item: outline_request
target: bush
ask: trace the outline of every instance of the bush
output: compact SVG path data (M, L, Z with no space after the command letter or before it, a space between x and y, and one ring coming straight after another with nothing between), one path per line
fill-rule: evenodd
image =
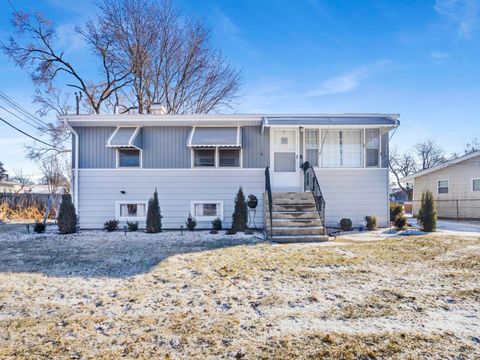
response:
M218 232L220 230L222 230L222 223L221 219L217 217L217 218L212 221L212 230L216 230Z
M437 214L434 202L433 195L431 191L428 190L422 194L421 202L421 206L418 213L418 221L421 226L423 231L430 232L434 232L436 229Z
M351 231L352 229L352 223L351 219L346 218L342 218L339 223L340 229L343 231Z
M161 221L162 217L159 203L157 190L155 189L153 197L149 200L148 205L147 217L146 222L146 227L145 231L148 233L156 233L161 232L162 226Z
M42 222L36 222L34 225L33 231L36 233L44 233L46 229L46 225Z
M71 234L76 232L77 218L75 208L72 202L71 194L62 194L62 201L59 210L58 218L57 220L59 233L64 234Z
M391 202L390 205L390 221L393 222L400 216L404 214L404 209L402 204L394 203Z
M136 232L138 229L139 223L137 222L128 222L127 220L127 226L129 231L132 232Z
M226 235L234 235L238 232L236 231L235 231L232 227L230 230L229 228L226 232Z
M196 219L189 213L189 215L186 222L186 226L189 231L194 231L194 230L197 225Z
M240 186L235 199L235 204L234 211L232 215L232 229L237 232L244 232L247 227L248 217L248 213L247 206L244 193L242 187Z
M367 230L372 231L377 229L377 220L376 216L367 216L365 217L366 225L367 226L365 226Z
M397 217L394 222L395 228L398 230L402 230L406 228L407 224L407 220L406 216L402 214L403 215L397 216Z
M113 220L109 220L104 223L104 229L109 232L112 232L118 230L119 221L115 219L111 219Z

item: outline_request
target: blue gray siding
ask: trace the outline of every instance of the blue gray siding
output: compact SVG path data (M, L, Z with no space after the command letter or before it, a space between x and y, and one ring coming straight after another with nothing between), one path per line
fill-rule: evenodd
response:
M143 168L191 168L191 151L187 146L187 142L191 129L189 126L167 127L143 127Z
M116 168L116 150L113 148L107 148L106 145L108 139L116 127L78 127L75 129L79 135L79 168Z
M265 168L269 163L269 159L270 155L269 151L270 147L269 141L269 129L265 127L264 134L261 133L261 127L253 126L248 127L242 127L243 166L245 168Z

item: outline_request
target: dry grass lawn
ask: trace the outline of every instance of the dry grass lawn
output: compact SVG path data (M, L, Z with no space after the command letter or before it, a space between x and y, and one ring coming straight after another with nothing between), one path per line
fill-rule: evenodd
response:
M32 240L22 236L4 234L0 235L0 358L73 358L77 359L158 358L234 358L238 359L321 358L333 359L430 358L474 359L480 357L480 237L450 237L443 234L358 243L306 244L274 245L249 239L215 241L215 246L200 239L189 243L161 241L152 235L140 235L136 238L109 234L97 237L91 232L78 236L46 236Z

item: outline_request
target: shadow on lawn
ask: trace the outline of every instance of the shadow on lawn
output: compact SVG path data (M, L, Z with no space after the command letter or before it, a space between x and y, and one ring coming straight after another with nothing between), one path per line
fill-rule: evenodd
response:
M148 272L162 261L172 256L221 248L258 243L263 241L252 236L243 238L221 234L213 236L206 233L197 233L193 239L187 239L186 235L181 236L179 232L166 232L158 234L128 233L125 237L123 233L107 233L100 231L89 231L74 235L58 235L52 234L29 236L21 236L5 241L0 241L0 272L15 272L40 273L50 276L57 276L95 278L100 277L123 278L141 274Z

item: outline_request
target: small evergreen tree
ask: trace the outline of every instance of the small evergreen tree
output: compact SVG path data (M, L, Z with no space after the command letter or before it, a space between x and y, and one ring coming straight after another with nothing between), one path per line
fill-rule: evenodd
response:
M190 212L186 222L186 226L189 231L193 231L197 225L196 219L193 217L192 216Z
M4 180L8 180L9 177L7 172L2 162L0 162L0 181Z
M432 232L436 231L437 212L436 211L432 192L428 190L422 194L421 202L421 206L418 213L418 223L422 226L422 230L428 232Z
M146 222L146 233L157 233L162 231L162 225L161 221L162 217L159 203L157 190L156 188L153 197L149 200L148 205L147 217Z
M248 213L247 206L244 193L242 187L240 186L235 199L235 204L234 211L232 215L232 230L239 232L244 232L247 227L248 217Z
M58 229L61 234L70 234L75 233L76 229L76 224L77 220L75 208L72 202L72 198L70 194L62 194L62 201L59 210L57 221L58 225Z

